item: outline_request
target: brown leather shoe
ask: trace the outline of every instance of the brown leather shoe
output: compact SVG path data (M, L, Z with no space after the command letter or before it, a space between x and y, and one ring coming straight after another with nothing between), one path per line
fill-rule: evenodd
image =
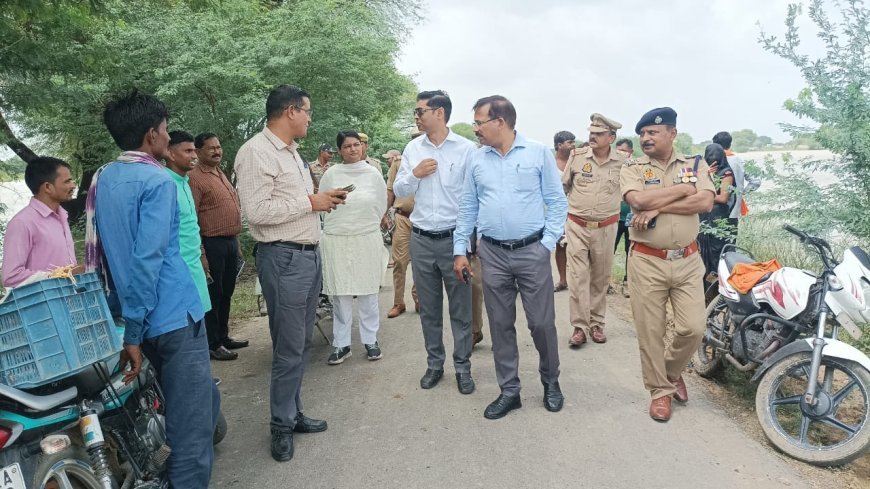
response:
M681 375L675 380L671 380L671 382L676 389L675 393L673 395L674 399L680 402L684 403L688 401L687 387Z
M569 345L574 347L578 347L584 344L587 340L585 332L582 328L576 328L575 326L573 335L569 338Z
M420 304L419 300L415 300L415 312L418 313L420 312Z
M388 318L394 318L400 315L406 311L406 308L404 304L395 304L389 311L387 315Z
M484 337L482 333L480 332L473 332L472 335L472 346L476 345L482 341Z
M649 410L649 414L652 419L661 422L667 422L671 416L671 396L664 396L653 400L652 399Z
M603 329L599 326L593 326L590 330L590 335L593 342L601 344L607 341L606 335L604 334Z

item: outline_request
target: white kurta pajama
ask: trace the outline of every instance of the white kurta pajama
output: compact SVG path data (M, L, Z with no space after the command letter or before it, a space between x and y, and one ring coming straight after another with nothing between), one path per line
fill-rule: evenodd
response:
M383 275L387 268L389 253L383 243L380 227L380 222L387 208L386 186L380 173L364 161L355 163L334 165L325 172L320 183L320 189L342 188L353 183L355 189L347 195L346 203L324 216L323 233L320 241L323 266L323 291L330 296L333 306L333 346L342 348L351 345L351 335L353 296L357 296L361 340L364 345L376 343L379 326L378 293Z

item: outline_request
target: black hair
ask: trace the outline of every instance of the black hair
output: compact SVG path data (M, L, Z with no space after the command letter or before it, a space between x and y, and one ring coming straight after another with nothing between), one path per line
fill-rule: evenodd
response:
M498 95L494 95L479 99L472 108L473 111L476 111L484 106L489 105L488 116L491 120L500 118L504 120L510 129L514 129L516 122L516 110L512 103L505 97Z
M568 131L560 131L555 134L554 139L554 148L558 149L559 145L567 141L577 140L574 134Z
M620 146L624 144L628 146L629 148L633 150L633 142L628 138L622 138L617 141L615 145L616 147Z
M213 138L218 138L217 134L207 132L198 134L194 140L194 144L196 149L202 149L204 146L206 141Z
M180 130L176 130L169 132L170 139L169 146L174 146L186 142L194 143L194 137L190 133Z
M108 103L105 107L103 114L103 121L113 139L120 149L127 151L138 149L143 145L145 135L152 129L157 129L161 123L169 120L169 112L165 104L156 97L134 91Z
M268 120L272 120L278 117L290 106L303 107L305 97L310 99L310 95L302 89L296 86L284 84L273 88L268 95L266 102L266 114Z
M24 178L27 186L31 191L34 196L38 194L40 187L45 183L54 184L58 173L58 169L62 166L71 169L70 165L66 162L60 159L52 157L42 156L29 161L25 169Z
M360 137L358 132L350 130L345 130L347 131L342 131L337 134L336 140L337 148L340 149L344 141L348 138L355 138L361 141Z
M723 131L718 133L712 138L712 142L720 145L726 150L731 148L732 141L732 137L730 133L726 131Z
M445 123L449 121L452 110L452 102L447 93L442 90L435 90L433 91L423 91L418 94L416 100L419 101L426 101L427 107L435 109L440 108L444 108L445 119Z

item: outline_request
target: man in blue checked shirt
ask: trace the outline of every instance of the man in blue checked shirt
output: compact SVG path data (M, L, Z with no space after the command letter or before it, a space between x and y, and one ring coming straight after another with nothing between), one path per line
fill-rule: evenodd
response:
M526 139L515 131L516 111L509 99L496 95L478 100L474 107L474 130L482 147L474 153L469 161L454 236L454 271L458 279L471 272L466 253L475 224L481 237L480 254L485 303L491 330L495 367L501 395L485 409L484 416L489 419L498 419L521 406L515 322L517 286L521 296L533 342L540 355L539 371L544 388L544 407L555 413L562 408L564 400L558 383L559 363L550 256L563 232L567 211L567 203L553 155L547 146Z

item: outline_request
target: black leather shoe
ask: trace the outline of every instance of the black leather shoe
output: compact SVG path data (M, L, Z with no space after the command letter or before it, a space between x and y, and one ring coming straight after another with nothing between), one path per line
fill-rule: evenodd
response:
M547 410L551 412L557 412L562 409L564 402L564 398L557 380L549 383L543 381L544 391L544 405Z
M225 346L220 346L214 350L210 350L210 358L214 360L223 361L230 361L238 359L238 353L228 350Z
M283 462L291 460L294 453L293 434L292 430L285 428L273 428L271 430L271 454L274 460L279 462Z
M473 379L470 373L457 373L456 375L457 385L458 389L461 394L471 394L475 389L475 384Z
M229 337L223 343L224 347L231 350L236 349L244 348L249 346L249 340L239 340Z
M327 430L327 422L323 420L319 420L307 417L300 411L295 418L296 423L293 429L294 432L299 433L313 433L322 432Z
M439 381L443 375L443 370L427 369L423 377L421 378L420 383L421 388L426 389L430 389L434 387Z
M520 397L518 395L513 397L502 394L487 407L484 413L484 417L488 419L498 419L503 417L512 410L520 408L522 406Z

